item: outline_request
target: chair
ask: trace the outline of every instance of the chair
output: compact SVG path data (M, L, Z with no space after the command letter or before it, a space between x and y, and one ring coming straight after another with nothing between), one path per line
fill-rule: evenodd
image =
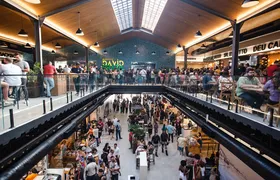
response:
M234 86L233 82L220 82L221 84L221 91L219 97L221 100L224 98L228 99L229 98L230 98L232 102L232 95L231 97L232 91L232 90ZM221 104L222 101L219 102Z
M237 93L233 93L232 95L232 99L234 103L235 101L239 104L237 105L241 105L244 107L239 106L239 111L243 110L244 108L245 101L240 97L239 97L235 94ZM236 91L237 84L235 83L237 82L233 82L233 88L234 92Z
M264 121L264 123L267 118L267 116L269 109L274 109L274 114L276 115L280 115L280 103L274 105L266 104L265 113L263 121ZM278 127L279 123L279 118L275 117L274 116L274 120L276 121L276 127Z

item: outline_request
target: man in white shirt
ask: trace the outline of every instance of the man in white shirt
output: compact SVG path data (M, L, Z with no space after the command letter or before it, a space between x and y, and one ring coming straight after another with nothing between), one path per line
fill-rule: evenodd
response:
M183 155L183 151L186 146L187 142L187 139L182 136L184 135L181 134L177 141L178 151L179 149L180 155Z
M25 102L28 103L28 98L27 81L27 74L30 70L30 68L28 62L27 62L23 60L23 56L20 54L15 54L16 61L15 59L14 64L15 65L16 65L20 67L22 71L22 75L23 75L21 78L22 85L22 89L24 93L25 98ZM20 92L19 93L20 95Z
M116 126L118 121L118 120L114 115L113 121L113 125Z
M4 60L4 64L1 64L0 69L0 74L4 73L4 82L8 83L10 87L13 86L20 86L21 84L21 79L22 71L20 67L11 63L14 61L10 58L5 58Z
M68 65L65 65L64 69L63 67L63 72L66 73L70 73L71 71L71 67L70 69Z
M147 73L145 69L142 69L139 73L141 76L143 80L142 83L146 83L146 77Z
M85 173L86 179L94 179L94 176L97 172L97 165L93 158L92 157L88 159L88 163L86 167L85 168Z

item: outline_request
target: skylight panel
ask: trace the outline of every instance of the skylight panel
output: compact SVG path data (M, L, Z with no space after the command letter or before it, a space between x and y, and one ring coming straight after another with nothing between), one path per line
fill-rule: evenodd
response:
M155 28L163 11L168 0L145 0L144 13L143 12L142 24L141 26L146 29L153 31L154 31Z
M126 29L131 28L133 25L132 7L132 0L111 0L111 2L117 21L121 32L122 31Z

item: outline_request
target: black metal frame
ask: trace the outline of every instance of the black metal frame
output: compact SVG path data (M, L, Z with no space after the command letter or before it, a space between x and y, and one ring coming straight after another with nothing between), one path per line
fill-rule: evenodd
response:
M251 120L245 117L222 108L218 106L204 101L195 97L165 86L155 85L109 85L109 86L90 94L49 113L33 121L9 130L1 135L0 144L1 157L0 160L0 170L6 174L0 174L0 177L10 177L15 178L24 174L57 144L64 138L68 137L83 118L88 116L94 109L103 103L110 94L137 93L150 92L163 94L183 112L193 119L206 133L217 140L259 174L267 179L279 179L280 175L279 171L272 162L261 156L262 154L266 154L279 162L279 145L280 138L278 130ZM213 122L236 136L231 137L218 128L206 122L205 115L209 113L209 119ZM241 139L262 152L258 154L234 139L237 137ZM51 139L55 136L56 140Z
M196 112L194 112L190 109L188 109L186 105L182 103L181 99L173 98L172 96L165 94L164 96L171 102L175 104L175 106L199 125L206 134L213 138L214 138L220 143L228 149L240 159L244 162L250 167L254 170L265 179L279 179L280 177L280 170L278 166L260 155L255 152L233 138L216 127L210 123L206 122L205 118Z

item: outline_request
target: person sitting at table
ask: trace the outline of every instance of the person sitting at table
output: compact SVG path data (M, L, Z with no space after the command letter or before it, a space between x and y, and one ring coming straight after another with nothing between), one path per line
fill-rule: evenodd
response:
M257 77L254 77L255 73L254 69L250 67L249 66L246 70L246 74L238 79L237 84L236 92L237 96L243 99L247 104L253 108L257 109L261 109L260 108L263 103L264 99L262 95L258 93L261 88L262 90L263 85L260 82Z
M223 92L230 93L231 93L232 86L233 85L229 84L233 82L233 79L229 76L229 72L227 71L223 71L221 76L218 79L219 88L218 92L220 93L222 90L226 90ZM224 84L224 87L222 87L222 84L225 83L227 84Z
M216 81L212 78L213 74L213 72L212 72L208 70L207 70L205 75L204 75L202 79L203 89L206 91L208 91L214 88L214 86L216 83Z
M271 80L267 81L265 85L264 86L264 91L269 91L269 93L270 95L267 103L271 105L275 105L279 103L280 93L279 89L280 83L280 72L277 71L274 75Z

